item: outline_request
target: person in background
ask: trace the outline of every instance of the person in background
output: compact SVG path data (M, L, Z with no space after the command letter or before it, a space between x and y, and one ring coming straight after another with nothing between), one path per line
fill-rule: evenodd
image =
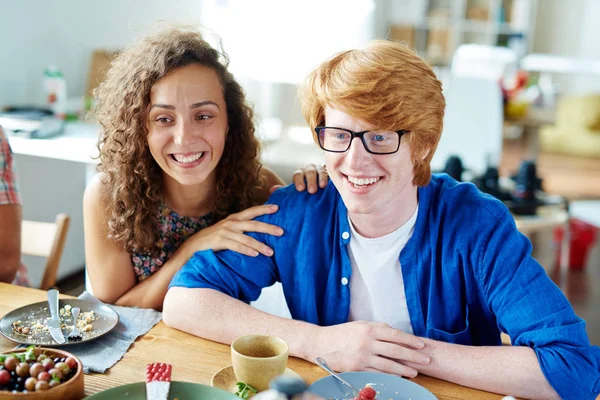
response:
M12 283L24 286L29 286L29 281L26 268L21 262L21 239L22 207L15 175L12 156L12 152L7 138L1 126L0 127L0 282Z
M445 174L431 175L430 163L441 135L445 104L441 84L427 64L407 47L393 41L373 41L367 48L342 52L318 66L302 85L301 100L303 113L325 155L325 163L332 182L313 197L287 189L275 191L268 202L279 206L279 213L260 216L255 220L283 227L285 234L276 237L253 231L250 236L269 245L275 254L250 257L230 251L199 251L174 277L164 301L163 319L167 325L225 344L244 334L271 334L287 341L291 355L311 361L320 356L336 371L379 371L412 377L421 373L469 387L526 398L595 399L600 392L600 348L590 345L583 320L576 316L569 302L531 254L531 242L519 232L509 211L501 202L477 190L472 183L459 183ZM293 320L267 314L246 305L274 282L280 280ZM509 334L513 346L502 346L501 332Z
M117 57L103 82L94 93L96 100L94 114L102 128L99 144L100 156L99 172L84 193L84 224L86 264L93 294L103 301L120 305L160 309L170 281L179 268L197 251L207 249L230 249L251 256L272 254L272 249L244 233L252 231L281 236L282 228L252 220L257 216L278 211L276 205L263 205L271 191L283 184L282 180L259 162L259 143L255 135L253 110L246 102L243 89L230 72L226 55L210 46L197 31L185 28L170 28L141 39ZM327 180L326 171L310 166L294 174L295 189L304 190L306 181L310 193L317 192L317 184L325 187Z

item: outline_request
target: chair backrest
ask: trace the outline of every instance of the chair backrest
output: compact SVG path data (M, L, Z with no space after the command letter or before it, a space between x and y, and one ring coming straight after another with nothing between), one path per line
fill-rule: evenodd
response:
M58 214L54 223L41 222L25 220L22 222L21 243L21 254L26 255L44 257L47 259L40 287L43 290L47 290L54 286L56 282L57 273L65 244L70 221L70 217L65 214Z
M485 171L489 160L493 164L499 163L502 150L503 118L503 107L501 90L497 81L488 79L468 77L462 77L451 76L449 81L444 83L444 95L446 99L446 108L442 135L431 164L433 170L443 170L449 156L456 155L461 158L463 166L474 174L479 175Z

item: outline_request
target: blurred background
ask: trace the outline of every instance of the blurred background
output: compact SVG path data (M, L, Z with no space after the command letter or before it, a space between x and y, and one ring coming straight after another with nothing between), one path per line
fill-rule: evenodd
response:
M432 166L438 171L445 171L462 180L474 181L481 189L506 200L520 229L532 239L536 257L573 303L578 313L587 320L592 341L600 345L600 312L590 307L600 302L600 247L596 238L600 222L600 47L596 44L600 34L600 2L595 0L214 0L153 0L55 1L31 0L2 3L2 23L0 27L0 110L22 107L48 109L51 116L17 120L6 112L0 114L0 124L7 128L17 166L25 219L51 222L58 213L67 213L72 219L58 274L58 286L67 293L78 294L83 290L84 251L83 246L82 194L94 171L98 126L82 120L93 101L89 93L102 79L112 57L136 38L169 23L201 25L211 43L221 42L231 59L231 69L243 85L257 114L257 128L263 144L262 159L288 182L295 168L324 161L301 115L296 96L298 85L312 68L337 51L364 45L373 38L388 38L406 43L429 63L443 83L448 105L442 138ZM42 279L43 259L24 258L35 286Z

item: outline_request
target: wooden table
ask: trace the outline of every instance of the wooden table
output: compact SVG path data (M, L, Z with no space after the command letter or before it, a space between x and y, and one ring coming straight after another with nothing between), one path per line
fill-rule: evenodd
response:
M85 376L85 394L90 395L106 389L126 384L145 381L145 365L154 362L163 362L173 364L173 380L193 382L208 385L214 373L230 364L229 346L199 338L168 327L161 321L145 335L137 339L120 361L104 374L93 373ZM503 396L469 388L426 376L421 375L411 380L433 392L441 400L473 399L471 400L499 399ZM14 309L28 304L46 300L46 292L38 290L0 283L0 315L3 316ZM288 366L302 376L309 384L327 375L320 367L300 359L290 357ZM14 343L0 335L0 352L6 352L15 347Z

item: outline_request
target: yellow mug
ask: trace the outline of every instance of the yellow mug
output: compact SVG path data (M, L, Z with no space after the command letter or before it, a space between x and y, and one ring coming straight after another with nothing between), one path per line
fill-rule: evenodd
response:
M237 380L255 387L259 392L268 389L270 380L284 373L287 365L289 351L287 343L281 339L274 336L260 335L248 335L237 338L231 345L231 354L234 373Z

